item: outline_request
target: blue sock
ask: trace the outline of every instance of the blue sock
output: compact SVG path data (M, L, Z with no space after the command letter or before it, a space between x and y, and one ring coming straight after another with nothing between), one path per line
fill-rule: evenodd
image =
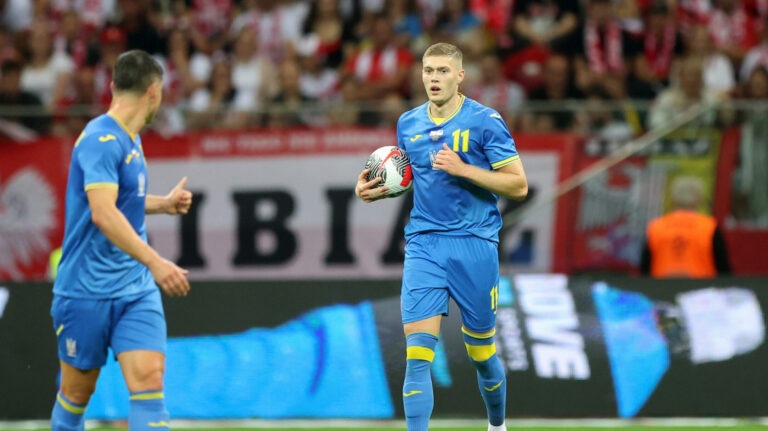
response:
M165 407L163 391L151 390L149 391L134 392L130 394L129 427L131 431L158 431L169 430L169 415Z
M464 331L463 335L466 347L471 361L477 369L478 383L480 392L486 405L490 425L498 426L504 424L506 397L506 380L504 368L496 353L493 334L486 338L475 338Z
M87 406L77 404L70 401L63 395L59 392L57 395L51 418L51 425L52 431L80 431L84 430L84 423L83 414Z
M403 389L403 402L406 421L408 431L427 431L428 423L433 407L433 390L430 372L431 363L434 357L434 351L438 338L433 334L418 332L410 334L406 339L407 345L407 361L405 379Z

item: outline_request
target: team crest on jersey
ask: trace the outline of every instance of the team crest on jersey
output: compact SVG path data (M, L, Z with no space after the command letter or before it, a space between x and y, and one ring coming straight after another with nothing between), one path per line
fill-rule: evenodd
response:
M125 160L126 164L130 164L130 162L134 159L139 160L141 156L141 154L135 149L134 148L128 156L127 156Z
M139 173L138 178L138 196L141 197L145 196L146 177L145 177L144 173Z
M442 137L444 133L442 129L438 129L436 130L432 130L429 135L432 140L435 141L439 140Z
M65 343L66 341L66 348L67 356L72 357L74 357L73 358L77 356L76 347L76 340L75 340L71 338L66 338Z

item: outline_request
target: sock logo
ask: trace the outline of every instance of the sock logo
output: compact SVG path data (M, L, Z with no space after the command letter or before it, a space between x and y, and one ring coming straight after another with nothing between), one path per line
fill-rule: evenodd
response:
M413 390L407 393L403 393L404 398L405 397L409 397L416 394L421 393L423 391Z
M493 391L499 387L504 382L503 378L499 383L491 387L492 388L483 387L486 391L490 392Z
M159 422L150 422L147 424L151 427L169 427L169 424L165 421L161 421Z

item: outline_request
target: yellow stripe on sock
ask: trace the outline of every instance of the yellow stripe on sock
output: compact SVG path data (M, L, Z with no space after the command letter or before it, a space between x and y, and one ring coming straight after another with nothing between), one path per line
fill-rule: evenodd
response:
M501 386L501 384L505 381L502 379L499 383L495 385L490 388L483 386L483 389L489 392L493 391Z
M408 346L407 349L407 359L418 359L427 361L432 362L435 354L433 350L425 347L419 346Z
M162 392L153 392L149 393L144 393L130 396L130 400L142 400L159 399L163 399L164 397L164 393Z
M60 334L62 331L64 327L64 323L63 325L62 323L56 331L56 336L60 335Z
M83 407L77 407L67 402L61 395L62 394L57 394L57 401L61 404L63 408L71 413L76 414L83 414L87 408Z
M487 332L483 333L476 333L468 331L463 325L460 330L465 334L473 338L480 339L486 339L490 338L494 336L496 332L495 328Z
M416 394L423 393L421 392L423 391L413 390L407 393L403 393L404 398L405 397L409 397Z
M150 422L147 424L151 427L170 427L170 425L165 421L161 421L159 422Z
M493 356L496 352L495 343L488 345L482 345L478 346L472 345L465 343L465 345L470 357L475 361L479 362L483 362L487 360Z

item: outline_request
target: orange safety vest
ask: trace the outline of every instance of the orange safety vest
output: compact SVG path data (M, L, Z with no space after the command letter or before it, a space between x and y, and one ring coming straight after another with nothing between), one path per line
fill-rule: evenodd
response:
M652 221L647 228L647 239L651 257L650 266L650 272L653 277L661 278L672 277L701 278L715 277L718 273L714 262L713 243L713 237L717 222L713 217L696 213L692 211L678 210Z

